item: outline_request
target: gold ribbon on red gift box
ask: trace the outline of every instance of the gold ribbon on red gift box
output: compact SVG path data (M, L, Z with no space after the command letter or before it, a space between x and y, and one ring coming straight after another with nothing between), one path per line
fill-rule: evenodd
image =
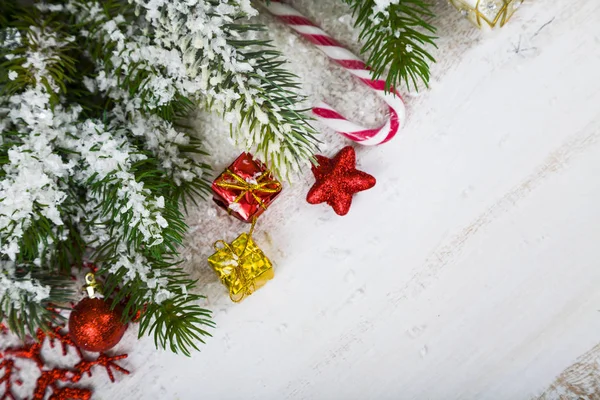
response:
M228 189L240 190L241 192L233 202L237 203L245 196L250 193L259 205L266 210L267 207L261 198L255 194L257 192L268 193L270 194L277 193L282 190L281 183L273 179L262 181L271 174L268 170L262 173L254 182L250 182L228 169L224 172L223 176L229 176L236 182L219 181L215 183L217 186ZM268 187L270 186L276 186L274 187Z

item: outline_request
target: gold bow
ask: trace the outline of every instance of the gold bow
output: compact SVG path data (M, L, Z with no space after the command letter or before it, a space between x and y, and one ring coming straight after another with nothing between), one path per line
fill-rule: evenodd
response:
M240 280L244 291L237 294L237 298L233 292L233 285L229 287L229 293L230 299L234 302L239 302L247 296L251 295L255 290L255 282L253 278L248 277L247 271L244 269L239 260L243 258L246 252L248 245L250 242L256 223L256 216L252 222L251 228L248 234L245 246L242 252L238 256L234 249L228 243L223 240L219 240L214 243L213 246L216 251L226 248L234 257L235 266L232 267L234 278ZM224 247L218 247L219 243Z
M234 173L229 168L223 173L223 177L227 175L234 179L235 182L217 181L216 185L220 187L231 189L241 190L241 192L234 201L234 203L238 203L247 193L250 193L259 205L266 210L267 208L261 198L256 195L256 192L269 193L278 193L282 188L281 183L275 180L267 180L263 182L263 179L268 178L270 171L263 172L255 181L257 183L249 182L247 181L240 176ZM269 186L274 184L275 188L269 188Z

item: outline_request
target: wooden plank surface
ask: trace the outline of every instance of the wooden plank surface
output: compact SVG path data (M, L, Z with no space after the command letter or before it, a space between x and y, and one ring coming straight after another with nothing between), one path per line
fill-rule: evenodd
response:
M214 239L230 239L247 228L204 202L188 217L192 230L184 253L190 273L202 280L218 326L202 353L187 358L153 350L152 340L135 341L132 329L120 347L130 353L127 365L135 372L114 385L104 385L105 378L94 377L99 398L243 399L526 399L541 395L546 399L577 399L580 393L557 389L567 378L551 383L573 362L600 342L600 2L593 0L539 0L526 2L506 28L483 36L444 3L437 5L440 42L430 90L407 94L410 121L399 136L386 146L357 149L360 167L378 178L377 187L356 197L349 216L338 218L327 207L309 206L303 199L313 179L308 172L287 189L262 219L256 239L276 265L276 278L240 305L234 305L205 263ZM300 75L311 103L324 98L358 120L373 123L384 116L380 102L368 91L283 26L264 16L276 45L287 54L292 69ZM336 0L318 1L299 0L292 3L354 50L360 49L348 10ZM216 171L226 166L237 152L215 138L227 132L218 119L200 114L196 123L201 136L205 135ZM323 152L329 156L346 143L331 132L325 132ZM597 382L597 366L584 372ZM595 390L585 398L599 398Z

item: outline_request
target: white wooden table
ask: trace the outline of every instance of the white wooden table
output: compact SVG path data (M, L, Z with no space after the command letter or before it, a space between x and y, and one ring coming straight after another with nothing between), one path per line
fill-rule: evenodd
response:
M377 187L357 196L348 217L338 217L326 206L310 206L303 199L312 181L309 171L292 185L263 217L255 238L276 265L276 278L241 304L232 304L206 263L214 239L231 239L246 228L205 202L188 217L192 230L184 252L190 272L206 284L204 290L218 326L202 352L189 358L155 350L149 338L137 342L132 328L120 346L131 355L126 364L134 373L110 385L100 372L93 380L98 398L226 399L527 399L544 394L545 399L600 398L598 362L600 337L600 22L600 3L596 0L527 0L507 26L486 36L475 30L444 2L437 5L440 41L430 90L406 95L410 120L399 136L382 147L357 149L360 168L378 177ZM358 120L375 123L384 114L374 95L281 24L264 15L277 46L289 57L292 69L300 75L312 103L324 98ZM355 51L360 48L346 7L337 0L300 0L292 3ZM217 118L201 115L198 119L198 134L206 136L216 171L232 161L237 151L216 139L228 131ZM323 154L332 155L347 142L325 131ZM580 363L566 370L581 355Z

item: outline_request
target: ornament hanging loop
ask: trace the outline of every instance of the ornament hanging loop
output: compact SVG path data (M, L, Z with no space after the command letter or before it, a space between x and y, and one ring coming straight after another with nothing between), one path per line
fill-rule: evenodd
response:
M88 297L92 299L102 297L101 288L99 283L95 280L95 275L91 272L86 274L85 278L86 284L84 287L88 295Z

